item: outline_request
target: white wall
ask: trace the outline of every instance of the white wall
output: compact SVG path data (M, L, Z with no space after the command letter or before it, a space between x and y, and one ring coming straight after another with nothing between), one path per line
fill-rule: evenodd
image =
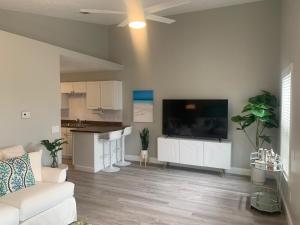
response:
M148 22L146 30L132 32L127 28L111 27L109 39L110 43L109 51L111 60L124 64L125 69L118 73L112 73L66 74L61 76L63 81L111 79L123 80L124 100L124 109L123 120L125 124L132 124L132 91L136 89L153 89L155 93L154 122L149 124L134 123L134 134L127 141L127 148L128 154L137 155L140 148L138 131L144 127L149 127L151 136L150 151L151 156L157 156L156 143L156 138L161 135L162 127L162 98L229 98L229 110L230 116L239 113L248 98L259 93L263 89L278 94L279 49L280 37L280 5L278 0L268 0L261 2L173 16L178 21L171 25ZM249 168L249 154L251 149L244 135L234 129L233 123L229 122L229 137L233 142L233 150L232 159L234 167Z
M290 148L291 152L290 175L285 192L285 197L294 225L300 224L300 192L299 194L300 186L300 141L299 137L300 131L300 92L299 86L300 86L300 19L300 2L297 0L282 0L282 40L281 63L282 72L291 63L293 63L294 69L292 80L292 104L291 127L291 133Z
M59 138L60 134L52 135L51 126L60 125L60 67L59 54L56 48L52 46L26 38L2 31L0 31L0 100L1 104L0 111L0 148L17 144L21 144L28 148L35 147L43 139ZM21 111L30 111L32 116L31 120L21 120ZM44 155L44 164L50 158Z

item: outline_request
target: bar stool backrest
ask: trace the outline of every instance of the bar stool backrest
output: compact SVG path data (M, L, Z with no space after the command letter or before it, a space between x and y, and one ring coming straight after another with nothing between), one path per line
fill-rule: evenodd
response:
M125 136L130 135L132 132L132 127L126 127L125 129L124 127L123 134L121 135Z
M109 141L117 140L121 138L122 136L122 130L118 130L120 131L115 131L109 132Z

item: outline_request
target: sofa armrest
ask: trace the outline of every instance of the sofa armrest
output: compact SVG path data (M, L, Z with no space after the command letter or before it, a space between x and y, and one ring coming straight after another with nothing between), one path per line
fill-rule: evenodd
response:
M64 169L54 168L46 167L42 167L42 182L57 183L62 183L66 181L66 170Z

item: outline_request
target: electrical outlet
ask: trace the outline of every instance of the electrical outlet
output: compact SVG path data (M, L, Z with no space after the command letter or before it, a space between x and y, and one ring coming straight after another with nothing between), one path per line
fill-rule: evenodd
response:
M31 119L31 112L25 111L24 110L21 114L21 118L24 119Z
M56 134L60 132L60 127L58 126L52 126L52 134Z

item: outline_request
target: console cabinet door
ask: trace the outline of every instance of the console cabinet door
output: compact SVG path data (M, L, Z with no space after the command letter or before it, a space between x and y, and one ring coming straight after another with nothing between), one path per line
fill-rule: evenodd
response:
M203 147L204 143L202 141L192 140L181 140L179 141L180 145L179 150L180 148L180 163L183 164L199 166L203 166Z
M170 138L158 138L158 159L159 161L168 162L179 163L179 140Z
M204 145L204 166L209 167L223 169L230 169L231 167L231 144L229 143L206 142L205 142Z

